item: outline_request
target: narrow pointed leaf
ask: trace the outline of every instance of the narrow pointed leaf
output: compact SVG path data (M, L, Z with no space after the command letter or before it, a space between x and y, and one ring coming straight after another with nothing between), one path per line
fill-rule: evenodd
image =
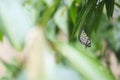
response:
M107 13L108 18L112 18L114 8L114 4L115 0L105 0L106 7Z

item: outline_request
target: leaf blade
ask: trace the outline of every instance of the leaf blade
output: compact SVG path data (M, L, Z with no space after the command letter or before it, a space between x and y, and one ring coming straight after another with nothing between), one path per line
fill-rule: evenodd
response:
M108 18L112 18L113 13L114 9L114 4L115 0L105 0L106 7L107 13Z

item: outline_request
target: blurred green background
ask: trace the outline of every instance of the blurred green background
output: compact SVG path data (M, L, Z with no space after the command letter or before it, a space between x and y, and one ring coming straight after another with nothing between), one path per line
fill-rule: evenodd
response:
M0 80L120 80L120 63L119 65L120 57L120 0L0 0L0 41L1 39L0 46ZM88 40L90 41L91 47L87 47ZM84 34L81 33L82 30L84 30ZM81 40L82 37L82 42Z

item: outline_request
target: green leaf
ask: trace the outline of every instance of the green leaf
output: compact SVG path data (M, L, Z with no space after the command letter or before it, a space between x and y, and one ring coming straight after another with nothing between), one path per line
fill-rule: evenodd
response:
M0 41L2 41L3 37L3 32L1 26L2 28L3 24L0 18Z
M39 18L40 25L44 26L47 25L47 24L50 19L54 14L55 10L56 10L60 3L60 0L55 0L53 4L54 5L49 6L45 9L41 15L40 20Z
M93 21L93 25L91 26L93 26L95 31L96 31L100 23L101 17L102 19L104 5L104 1L101 1L98 5L95 12L95 21Z
M85 52L81 50L81 51L75 48L76 47L67 43L58 42L54 44L55 49L63 55L76 70L81 74L82 74L83 77L84 75L85 80L115 80L114 76L104 67L103 67L97 59L86 55L86 53L88 54L91 52L87 51Z
M107 13L108 18L112 18L113 13L114 9L114 4L115 0L105 0L106 7Z
M70 16L73 23L75 24L77 15L77 6L76 8L75 3L74 1L70 8Z
M56 12L54 16L54 20L57 26L66 34L68 34L68 8L64 5L65 6L61 6Z
M0 30L0 41L4 40L3 39L3 34Z
M0 60L3 64L8 72L9 72L8 75L10 75L14 77L16 77L18 72L20 71L20 67L19 69L16 65L10 64L6 62L0 58Z
M47 40L54 41L56 40L56 28L57 28L55 23L53 19L51 19L48 23L47 28L46 26L45 31L46 37L49 39Z
M92 33L94 29L95 33L99 27L99 26L103 13L104 1L99 2L96 6L96 7L94 11L87 22L87 23L84 29L85 29L89 37L91 37L91 33Z
M115 2L115 5L119 8L120 8L120 4Z
M80 12L76 21L76 24L72 34L71 39L72 39L77 35L78 35L81 28L85 26L83 25L88 23L86 22L89 20L91 19L89 19L92 14L94 11L97 1L98 0L92 0L94 1L89 1L85 4L84 5Z

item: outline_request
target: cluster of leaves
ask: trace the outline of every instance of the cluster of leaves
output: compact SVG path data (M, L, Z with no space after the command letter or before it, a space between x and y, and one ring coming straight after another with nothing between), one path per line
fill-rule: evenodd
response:
M101 18L103 14L103 9L105 4L108 18L112 18L114 8L114 4L115 2L116 1L112 0L107 1L109 0L95 0L91 1L89 0L85 0L85 1L82 6L80 4L80 8L81 8L77 14L77 17L74 30L73 29L73 33L71 37L73 38L79 34L81 30L81 28L84 28L85 30L88 34L89 37L93 31L94 30L96 31L98 28Z

